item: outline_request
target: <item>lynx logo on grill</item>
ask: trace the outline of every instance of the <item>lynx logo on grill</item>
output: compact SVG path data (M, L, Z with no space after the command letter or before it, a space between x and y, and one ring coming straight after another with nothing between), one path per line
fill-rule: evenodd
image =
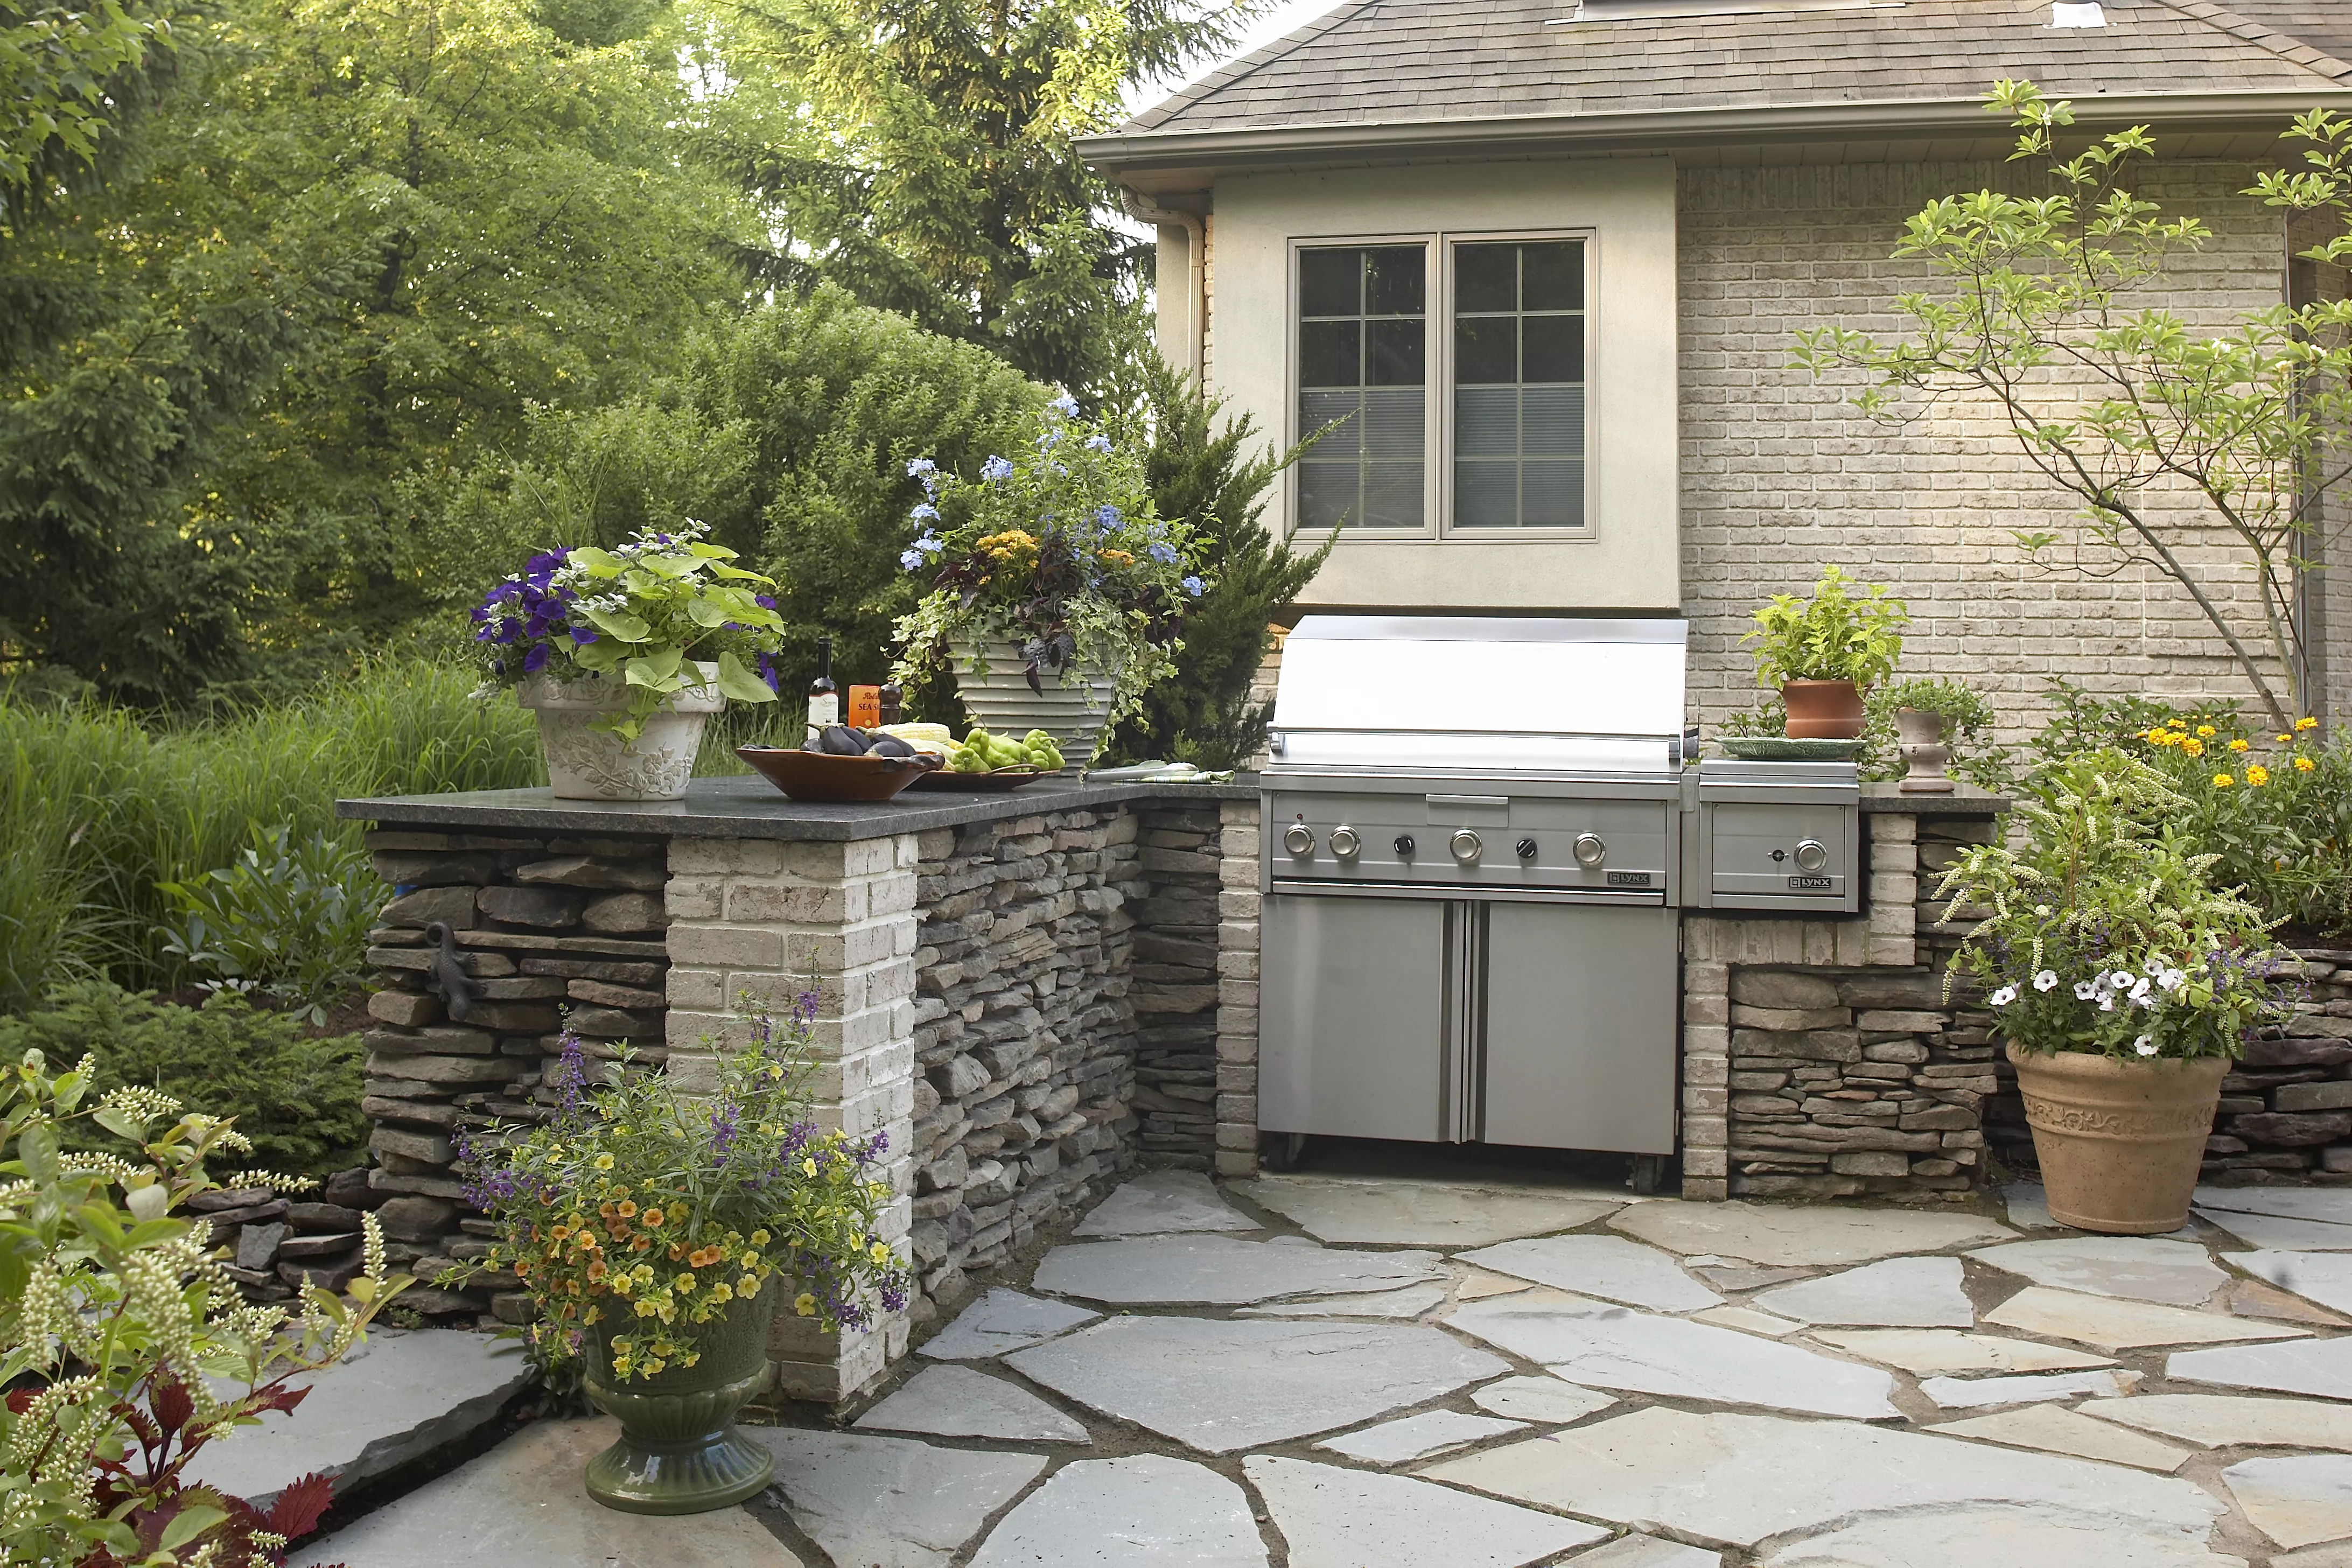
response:
M1826 876L1790 875L1787 879L1788 889L1794 891L1831 890L1833 879Z
M1653 873L1645 871L1611 871L1606 873L1606 885L1612 887L1634 888L1650 888L1653 884Z

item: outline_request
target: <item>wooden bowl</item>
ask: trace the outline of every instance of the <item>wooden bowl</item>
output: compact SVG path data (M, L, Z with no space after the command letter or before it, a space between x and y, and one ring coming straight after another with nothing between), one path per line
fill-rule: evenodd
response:
M927 771L919 759L869 755L844 756L793 749L742 746L735 753L793 800L814 803L880 802L893 797Z

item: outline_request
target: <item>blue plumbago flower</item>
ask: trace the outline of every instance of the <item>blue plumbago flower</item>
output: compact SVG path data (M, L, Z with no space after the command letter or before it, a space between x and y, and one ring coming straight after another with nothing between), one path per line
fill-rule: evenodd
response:
M1074 416L1077 412L1078 406L1074 397L1066 392L1051 401L1048 406L1066 416Z
M1145 553L1152 560L1163 564L1172 564L1178 562L1179 554L1173 546L1164 542L1154 542L1147 547Z
M1049 449L1059 442L1062 437L1062 432L1058 426L1047 426L1036 438L1036 445L1041 451Z
M1196 599L1200 597L1204 590L1204 585L1201 578L1196 575L1189 575L1181 580L1180 585L1188 595Z
M1095 511L1094 520L1100 531L1108 531L1118 526L1122 519L1118 510L1114 504L1105 503Z
M920 551L911 547L901 552L899 559L902 569L910 571L918 569L924 564L926 558Z
M929 501L916 505L908 514L911 520L927 522L937 521L940 515L937 508Z
M908 477L919 478L936 471L936 464L932 459L926 458L919 458L911 460L907 464L906 470Z
M1089 449L1108 454L1113 448L1113 444L1108 436L1098 432L1087 437L1084 445Z
M1003 457L992 455L982 466L982 478L995 482L1011 478L1013 472L1013 465Z

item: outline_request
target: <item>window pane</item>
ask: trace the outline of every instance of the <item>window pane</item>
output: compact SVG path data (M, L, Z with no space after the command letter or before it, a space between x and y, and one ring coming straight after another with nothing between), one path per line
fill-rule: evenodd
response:
M1301 315L1308 317L1329 316L1352 316L1360 313L1362 251L1351 248L1301 251L1299 260Z
M1423 466L1418 460L1410 462L1369 462L1364 465L1364 501L1363 526L1370 528L1418 528L1422 525L1423 495Z
M1515 461L1465 459L1454 464L1454 526L1464 528L1511 527L1517 524L1517 494L1518 465Z
M1455 281L1455 308L1457 311L1509 311L1517 309L1517 246L1507 244L1458 245L1454 252Z
M1466 387L1457 390L1455 400L1454 450L1462 458L1518 456L1518 393L1515 387Z
M1426 252L1423 247L1374 248L1366 251L1365 315L1422 315L1425 308Z
M1529 383L1581 383L1584 378L1583 352L1583 316L1532 316L1524 319L1525 352L1521 378Z
M1341 522L1357 521L1360 466L1354 462L1319 462L1301 460L1297 468L1300 529L1322 532Z
M1352 321L1303 322L1300 327L1300 381L1303 387L1354 386L1360 382L1358 352L1360 324Z
M1424 453L1426 400L1423 388L1369 389L1363 395L1363 427L1362 450L1368 459L1408 458L1417 465Z
M1375 320L1366 322L1366 383L1374 385L1421 385L1424 383L1423 353L1425 324L1422 320Z
M1456 323L1454 377L1458 384L1509 384L1517 381L1517 321L1513 317L1459 318Z
M1301 393L1299 435L1302 439L1317 433L1336 421L1346 421L1322 437L1312 449L1315 460L1336 461L1345 458L1350 460L1360 451L1362 439L1361 395L1353 389L1346 391L1311 391Z
M1584 526L1583 463L1576 459L1556 460L1529 460L1522 465L1522 527L1570 528Z
M1583 309L1582 245L1578 242L1531 243L1522 247L1523 291L1519 308L1528 311Z
M1570 457L1584 455L1585 389L1580 386L1541 386L1526 388L1521 394L1520 452L1527 457Z

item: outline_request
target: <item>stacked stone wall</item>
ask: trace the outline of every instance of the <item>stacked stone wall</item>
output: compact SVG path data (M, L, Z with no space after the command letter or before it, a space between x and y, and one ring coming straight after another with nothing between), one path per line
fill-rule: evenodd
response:
M465 1211L454 1142L460 1130L498 1121L528 1124L544 1114L543 1067L557 1054L564 1010L593 1056L612 1059L630 1041L647 1067L665 1061L663 1014L667 970L665 839L399 831L367 835L377 875L395 889L372 935L368 961L382 988L371 999L363 1109L372 1121L370 1186L387 1235L389 1260L426 1281L402 1297L409 1310L437 1315L520 1311L519 1295L494 1301L487 1290L447 1291L428 1284L447 1265L486 1254L490 1226ZM475 997L462 1022L452 1016L439 973L445 959L425 931L436 921L452 929L455 958Z

